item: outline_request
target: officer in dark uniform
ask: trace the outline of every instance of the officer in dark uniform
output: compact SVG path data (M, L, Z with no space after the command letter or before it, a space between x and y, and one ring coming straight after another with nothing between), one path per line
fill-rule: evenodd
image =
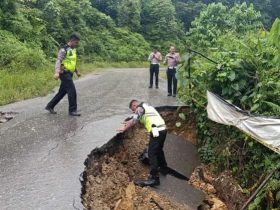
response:
M158 112L157 112L155 108L146 103L141 103L136 100L132 100L129 105L129 107L133 112L134 114L132 119L128 121L124 122L124 126L116 130L120 132L125 132L130 128L137 124L138 120L142 124L143 124L146 129L150 134L150 138L148 150L149 163L151 168L150 173L150 177L146 180L141 180L135 181L135 184L142 187L147 186L151 186L151 187L155 186L160 185L159 172L161 172L166 175L168 168L163 149L167 133L165 122Z
M45 109L49 111L52 114L56 114L54 108L66 94L68 95L69 109L69 115L74 116L80 116L81 114L77 112L77 100L76 89L72 78L74 73L79 77L81 76L76 67L77 60L77 56L76 49L78 47L80 39L76 34L71 35L67 44L62 48L59 51L55 67L54 80L60 78L61 84L58 92L55 96L47 105Z

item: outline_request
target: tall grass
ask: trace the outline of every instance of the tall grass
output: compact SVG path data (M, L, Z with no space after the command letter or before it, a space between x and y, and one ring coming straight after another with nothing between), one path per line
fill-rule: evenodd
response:
M149 64L148 62L138 62L135 61L131 62L113 62L109 63L105 62L85 63L80 64L79 66L79 70L83 73L89 73L96 70L112 68L148 68Z
M34 70L18 71L14 71L0 70L0 105L2 105L29 98L36 96L41 96L45 95L53 88L59 83L52 79L52 71L48 68L38 71Z
M19 70L15 71L7 70L0 70L0 105L4 105L10 103L34 97L39 96L43 96L49 93L54 87L59 85L59 81L55 81L53 78L54 69L53 71L53 65L49 65L43 69L37 70ZM97 70L103 70L107 68L128 68L145 67L149 64L138 62L119 62L113 63L97 62L99 63L84 64L80 64L79 68L83 74L90 73Z

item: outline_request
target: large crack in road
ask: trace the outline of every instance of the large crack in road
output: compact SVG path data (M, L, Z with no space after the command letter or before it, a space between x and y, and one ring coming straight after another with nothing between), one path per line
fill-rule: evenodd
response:
M200 191L188 184L184 176L190 177L194 168L198 165L197 147L185 138L191 134L196 135L195 125L191 119L193 119L190 115L189 109L183 110L189 120L183 122L182 128L176 128L175 124L179 120L178 113L174 112L174 106L170 112L170 107L165 107L167 112L162 113L167 123L169 133L167 137L164 150L165 150L166 158L171 172L166 176L161 176L161 185L155 188L143 188L135 186L131 181L138 178L147 178L149 171L148 167L141 163L138 158L142 152L147 146L149 137L143 128L136 128L125 134L118 134L102 147L94 149L89 155L85 162L86 167L83 176L82 187L82 199L85 207L90 210L101 209L128 210L136 209L141 210L148 209L161 210L159 209L195 210L202 205L205 195Z
M84 208L80 204L80 173L84 170L83 163L86 156L93 148L102 146L115 134L114 130L127 115L128 111L127 104L132 97L149 102L154 105L176 105L176 99L167 97L165 92L166 86L165 81L160 81L160 89L148 89L148 69L110 69L102 72L98 75L90 75L76 81L76 85L78 93L78 105L83 114L80 118L69 117L67 113L67 98L57 107L58 115L49 115L44 110L45 105L52 98L53 94L47 96L15 103L0 107L1 112L13 111L18 113L14 119L0 125L0 183L1 187L0 196L0 205L3 210L41 209L45 210L53 209L60 210L79 208Z

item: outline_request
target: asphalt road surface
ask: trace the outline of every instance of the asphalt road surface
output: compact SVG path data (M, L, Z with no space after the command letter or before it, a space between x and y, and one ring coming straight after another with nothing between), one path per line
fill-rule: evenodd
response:
M114 129L118 127L120 122L129 115L128 102L134 98L149 102L153 105L173 105L177 103L175 98L166 96L166 81L160 80L160 89L148 89L148 69L108 69L95 74L89 75L76 81L76 85L78 96L78 108L83 115L78 118L68 116L68 103L66 98L56 107L57 115L50 115L44 109L48 101L53 97L54 93L47 96L24 101L0 107L0 111L8 111L19 112L14 119L6 123L0 125L0 209L7 210L54 210L82 209L79 198L81 190L79 179L81 173L84 169L83 162L92 149L101 146L115 135Z

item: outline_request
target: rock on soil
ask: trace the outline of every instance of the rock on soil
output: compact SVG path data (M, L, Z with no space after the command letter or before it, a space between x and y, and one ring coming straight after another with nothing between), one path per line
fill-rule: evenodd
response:
M180 136L189 141L195 145L197 145L197 131L195 121L195 119L191 111L187 108L183 108L177 112L165 112L161 113L161 114L165 120L169 132L171 132L178 136ZM178 117L178 113L184 113L187 119L183 120ZM179 127L176 126L177 121L181 123L181 126Z
M226 171L222 173L218 176L216 176L211 172L207 166L202 165L196 168L193 173L190 179L190 183L196 187L196 188L200 189L205 192L208 196L205 202L209 208L203 207L200 209L223 210L239 210L249 197L243 193L241 188L238 184L233 178L230 172Z

